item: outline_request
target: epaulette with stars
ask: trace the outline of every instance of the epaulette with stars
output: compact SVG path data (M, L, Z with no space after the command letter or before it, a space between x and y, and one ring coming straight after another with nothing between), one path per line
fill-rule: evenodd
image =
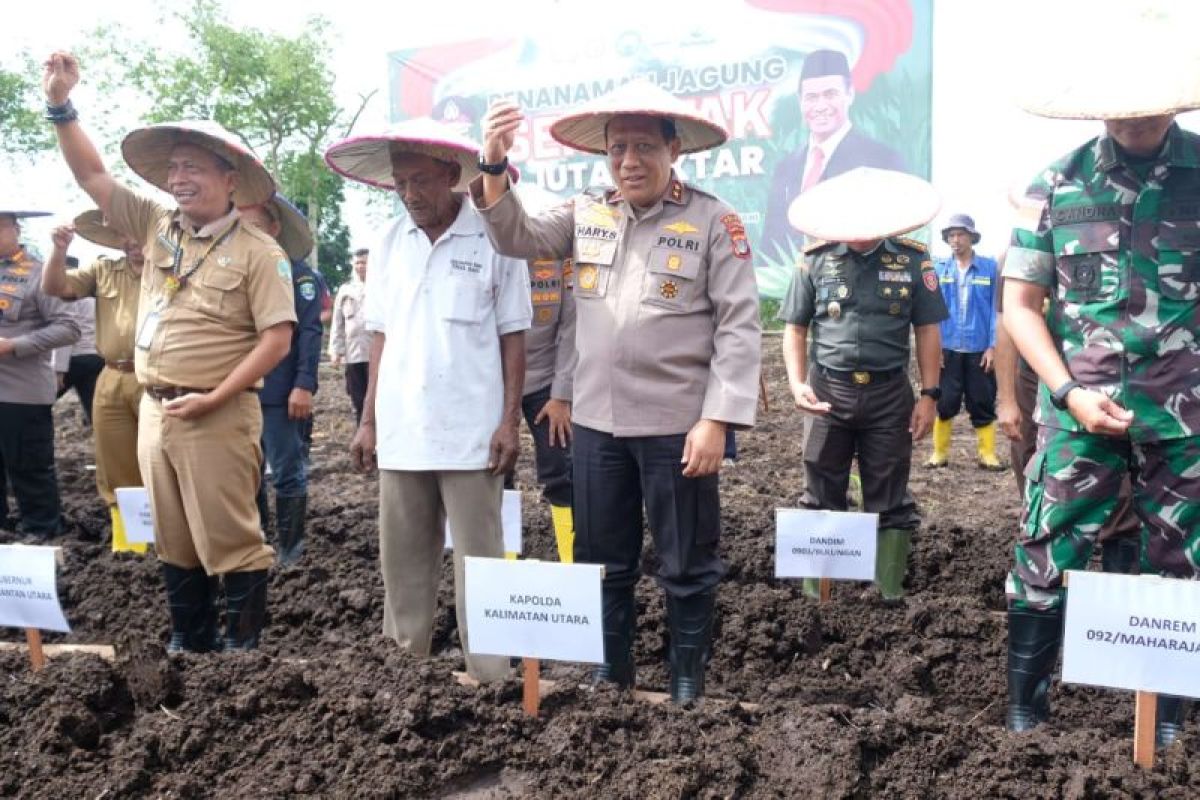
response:
M924 243L915 239L904 237L898 237L894 240L899 244L904 245L923 253L928 253L928 246Z
M803 249L804 254L810 255L827 246L828 246L834 243L824 240L817 239L805 245Z

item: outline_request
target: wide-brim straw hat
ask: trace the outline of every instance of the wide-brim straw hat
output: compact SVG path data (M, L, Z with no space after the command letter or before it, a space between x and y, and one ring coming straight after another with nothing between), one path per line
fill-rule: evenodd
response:
M98 208L78 214L73 223L77 234L91 242L100 246L117 250L123 250L126 237L115 229L106 224L102 213Z
M325 161L333 171L347 178L381 189L396 190L392 170L392 153L402 152L428 156L441 161L460 164L461 176L453 191L466 191L468 184L480 174L477 165L480 149L478 144L449 125L423 117L397 123L377 133L348 137L331 145L324 154ZM510 179L515 182L519 179L519 172L510 164L509 171Z
M1043 4L1048 17L1062 20L1061 26L1039 17L1038 29L1057 32L1079 46L1051 43L1039 50L1037 56L1017 61L1017 103L1028 112L1044 117L1067 119L1123 119L1161 115L1200 108L1200 49L1195 42L1195 33L1200 27L1200 4L1149 2L1134 0L1094 0Z
M606 127L615 116L638 115L670 118L674 123L680 140L682 153L699 152L717 147L726 142L730 136L724 127L707 119L686 102L655 85L644 81L632 81L586 103L576 111L561 118L551 125L550 134L559 143L577 150L597 154L606 154Z
M168 160L174 147L184 144L196 145L217 155L233 166L239 175L233 198L236 206L258 205L269 199L275 193L275 181L263 165L240 139L217 123L209 120L185 120L153 125L133 131L126 136L121 145L123 157L136 174L157 188L167 191Z
M793 227L810 237L833 242L869 241L903 234L924 226L938 214L941 206L940 197L932 185L921 178L897 171L860 167L818 183L795 199L788 209L788 220Z
M0 216L11 216L17 219L22 219L38 217L50 216L52 212L24 209L15 205L11 207L0 205Z
M274 216L280 221L280 231L277 240L292 261L296 261L309 257L314 247L314 240L305 215L284 196L276 192L267 202L256 205L271 206L274 211ZM239 208L248 208L246 205Z

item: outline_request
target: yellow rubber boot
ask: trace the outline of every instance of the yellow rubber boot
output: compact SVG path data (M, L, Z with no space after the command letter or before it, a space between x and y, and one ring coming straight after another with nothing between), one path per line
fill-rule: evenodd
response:
M992 422L976 429L978 462L979 466L984 469L994 471L1001 471L1005 469L1004 465L999 462L995 452L995 441L996 423Z
M112 552L133 552L141 554L145 554L148 548L146 543L131 543L127 541L123 521L118 507L114 505L110 507L112 527Z
M943 420L939 417L935 419L933 430L933 453L924 465L929 468L937 468L946 466L949 460L952 426L951 420Z
M573 521L573 513L571 507L551 505L552 522L559 556L561 563L573 563L573 547L575 536Z

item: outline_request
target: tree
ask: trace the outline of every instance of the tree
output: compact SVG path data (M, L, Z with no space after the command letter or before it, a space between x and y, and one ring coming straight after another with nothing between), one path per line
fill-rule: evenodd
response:
M109 79L116 86L137 86L149 101L144 118L148 123L188 118L211 118L238 135L259 155L284 194L308 212L310 226L319 245L310 260L335 287L343 278L336 269L349 261L348 233L341 219L342 179L328 171L319 155L331 138L348 130L362 107L349 114L336 101L329 62L328 23L321 17L308 18L302 31L292 38L255 29L232 27L212 0L200 0L175 18L183 25L191 46L183 53L165 53L144 42L124 46L116 54L96 55L110 60ZM94 40L107 43L125 41L110 30L98 33Z
M36 111L42 104L40 89L36 84L35 76L39 74L32 59L23 54L15 71L0 67L0 130L4 131L0 142L0 152L8 154L30 154L49 148L54 142L49 124Z

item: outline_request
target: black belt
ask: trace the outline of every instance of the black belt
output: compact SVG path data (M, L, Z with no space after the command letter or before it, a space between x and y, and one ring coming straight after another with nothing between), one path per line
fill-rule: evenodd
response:
M866 386L871 384L889 381L905 373L905 368L895 368L890 370L874 371L853 371L837 370L817 365L821 374L831 379L859 386Z
M119 360L105 360L105 366L114 370L125 373L133 373L135 370L135 364L133 360L125 359Z
M161 401L168 401L173 400L188 394L204 394L212 390L198 388L171 386L162 386L150 385L145 387L145 392L154 399Z

